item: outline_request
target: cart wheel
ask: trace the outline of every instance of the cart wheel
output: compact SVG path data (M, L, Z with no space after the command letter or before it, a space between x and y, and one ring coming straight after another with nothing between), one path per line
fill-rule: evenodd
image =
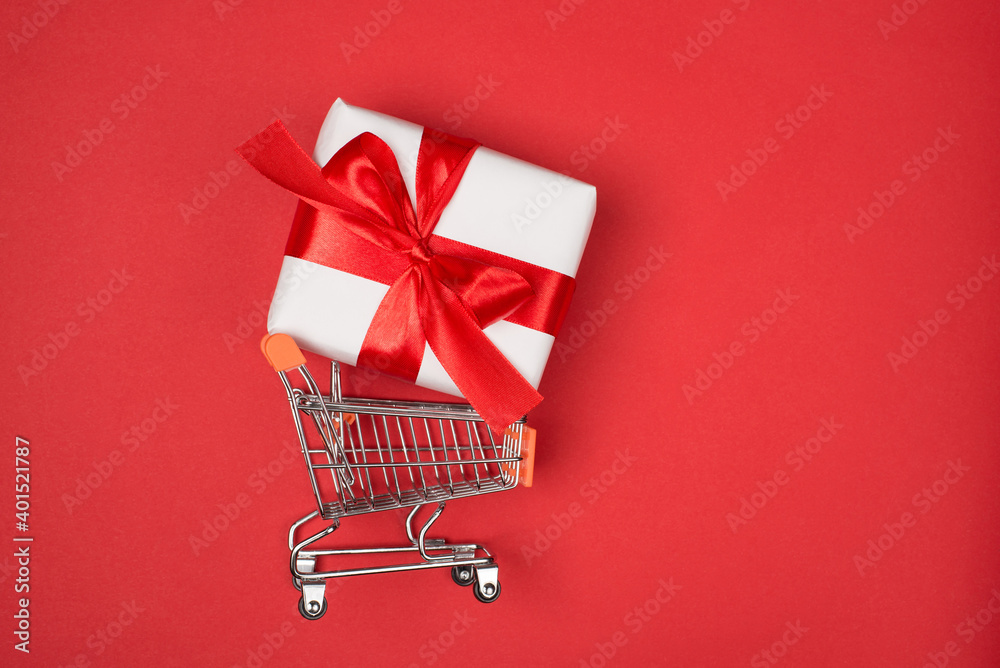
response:
M477 600L483 603L490 603L495 601L499 597L501 590L499 582L497 582L495 589L490 595L484 595L481 591L478 585L474 588L474 595ZM493 586L488 584L485 587L490 588Z
M461 586L467 586L472 585L475 581L474 568L470 564L465 566L454 566L451 571L452 578L455 583Z
M316 620L322 617L327 610L327 602L325 598L322 599L322 603L319 609L315 614L311 614L306 608L304 599L300 598L298 606L300 614L307 620Z

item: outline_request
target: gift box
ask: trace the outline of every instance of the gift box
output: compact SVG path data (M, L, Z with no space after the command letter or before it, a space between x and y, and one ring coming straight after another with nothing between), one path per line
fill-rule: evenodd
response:
M268 178L301 197L268 316L268 333L288 333L305 349L339 361L399 376L431 389L466 398L495 428L518 418L541 400L536 390L572 293L574 280L595 213L595 187L444 133L336 100L322 126L311 161L278 122L238 150Z

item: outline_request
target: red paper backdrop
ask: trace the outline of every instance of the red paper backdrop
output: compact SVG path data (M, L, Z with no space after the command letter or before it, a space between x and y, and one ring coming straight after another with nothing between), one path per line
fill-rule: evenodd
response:
M991 2L602 2L596 1L275 3L233 0L134 4L13 0L0 9L2 88L2 391L4 543L1 574L4 665L411 666L439 665L992 666L1000 659L998 540L998 229L998 9ZM540 435L534 488L453 502L438 525L443 536L483 542L499 555L503 596L485 607L441 571L349 579L329 589L330 612L319 622L301 622L287 568L286 527L312 503L303 464L282 453L295 439L282 390L257 347L295 200L246 168L225 176L235 146L280 114L301 144L312 146L329 105L336 98L478 139L488 146L596 184L600 203L575 300L540 389L547 400L530 416ZM30 657L14 650L17 566L13 536L30 536ZM13 454L17 435L30 440L30 530L16 532ZM343 540L381 543L401 535L402 512L346 519ZM190 540L239 499L248 503L225 531L196 551ZM400 396L406 389L381 379L367 389ZM111 473L93 490L77 485L100 470Z

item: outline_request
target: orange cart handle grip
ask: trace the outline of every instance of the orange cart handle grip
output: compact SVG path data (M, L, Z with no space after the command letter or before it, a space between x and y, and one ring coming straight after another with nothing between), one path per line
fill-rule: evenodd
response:
M289 335L281 333L266 335L261 342L261 350L275 371L286 372L297 367L305 365L306 361L301 351L295 342Z
M517 482L526 487L531 487L533 483L533 471L535 458L536 436L536 430L526 425L522 425L519 434L509 427L504 434L509 438L519 440L520 461L519 474ZM512 476L516 467L511 463L504 463L500 465L504 472Z

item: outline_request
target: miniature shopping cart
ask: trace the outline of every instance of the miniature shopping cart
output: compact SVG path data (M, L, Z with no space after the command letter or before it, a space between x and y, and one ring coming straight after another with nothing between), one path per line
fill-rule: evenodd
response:
M478 544L452 544L425 537L450 499L510 489L520 483L531 486L535 433L522 419L507 428L500 443L476 411L466 404L442 404L341 397L339 364L331 362L330 394L323 396L294 340L283 333L263 338L261 348L284 384L318 508L291 525L288 536L293 583L301 592L299 611L306 619L318 619L326 612L325 588L327 579L347 576L449 567L454 581L461 586L474 585L474 595L481 602L492 602L499 596L498 567L491 553ZM401 547L306 549L338 528L342 517L412 506L405 523L409 544ZM420 556L402 564L321 571L316 568L319 557L415 552ZM330 525L303 540L295 541L298 529L318 516ZM413 522L424 505L437 505L427 521L415 532ZM306 389L293 387L288 374L297 369Z

